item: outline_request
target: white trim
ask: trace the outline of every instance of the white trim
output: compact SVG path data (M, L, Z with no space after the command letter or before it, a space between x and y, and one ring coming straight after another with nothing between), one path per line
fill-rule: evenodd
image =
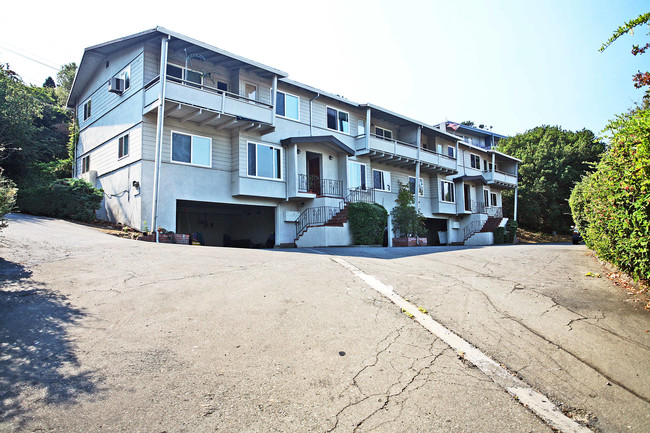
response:
M129 156L130 148L130 134L128 131L127 133L119 136L117 140L118 142L118 161L128 157ZM127 141L127 152L121 156L119 156L120 154L121 146L120 141L121 139L123 144L123 138L128 136Z
M345 134L350 135L350 128L351 124L350 119L350 113L346 111L340 110L334 107L326 105L326 117L325 115L326 121L326 129L327 129L339 132ZM337 115L336 116L336 123L337 129L333 129L329 127L328 122L328 118L327 109L331 109L336 111ZM348 131L343 131L338 129L340 122L339 113L343 113L347 114L348 118L347 122L348 124Z
M92 114L92 105L91 103L92 97L89 97L82 105L82 112L83 110L82 117L84 122L91 118ZM86 118L86 105L89 105L88 115Z
M470 152L470 168L475 169L481 171L481 164L482 160L481 156ZM472 156L475 156L477 159L478 157L478 167L474 167L472 164Z
M300 118L301 104L300 96L283 91L279 90L277 90L275 95L279 95L281 92L285 97L285 105L284 103L285 111L285 115L283 115L277 114L277 101L271 101L274 105L274 114L278 117L291 120L300 122ZM298 100L298 118L296 119L286 116L286 99L286 95L292 96L297 98ZM272 98L272 88L271 90L271 100Z
M348 165L347 169L348 173L348 184L350 185L352 179L350 171L351 164L355 164L366 167L365 172L365 188L363 188L363 181L358 187L360 188L364 191L368 191L368 176L369 164L357 161L348 160ZM349 186L349 189L356 188L358 186ZM373 184L374 186L374 182L373 180Z
M448 201L444 199L444 188L441 189L441 191L440 202L447 203L456 203L455 200L455 186L453 182L447 180L441 179L440 182L443 183L447 183L451 185L450 189L453 200L454 201ZM464 190L463 193L464 195ZM471 196L471 191L470 194Z
M180 78L183 82L182 84L190 85L194 84L195 85L204 86L204 77L202 72L200 71L185 67L184 65L179 65L168 61L167 64L176 67L180 68L182 72L182 77ZM195 72L200 75L201 79L201 83L196 83L187 79L187 71ZM166 75L168 80L174 81L180 79L177 77L171 76L167 73ZM191 82L193 84L187 84Z
M284 150L282 146L274 144L265 143L258 141L246 140L246 173L247 177L251 178L267 180L283 182L284 180L283 174L284 170ZM280 177L268 177L256 175L250 175L248 172L249 164L249 153L248 148L251 143L256 145L255 162L255 170L258 174L258 158L257 145L266 146L275 149L279 149L280 153L279 157L280 159ZM275 163L274 165L274 171L275 169Z
M377 169L372 169L372 181L373 187L376 191L391 192L392 187L391 184L391 173L392 172L383 170ZM381 189L376 187L374 183L374 172L376 171L382 173L382 178L384 182L384 186L388 188L389 189ZM385 174L387 174L388 180L387 182Z
M81 166L82 164L81 170L81 174L83 174L89 171L90 171L90 154L88 154L82 157ZM88 163L86 164L85 163L85 161L88 161ZM87 169L86 166L87 165Z
M393 131L390 129L378 126L375 126L375 135L380 137L386 140L393 140L395 139ZM391 137L390 138L385 136L384 134L386 131L390 132ZM377 129L384 131L381 136L377 133Z
M418 195L421 197L425 196L424 195L424 183L423 178L420 178L419 177L422 188L422 192ZM409 180L409 192L410 190L410 179L414 179L415 181L415 177L413 176L408 176ZM418 190L419 192L419 187ZM417 185L416 186L417 188Z
M131 74L131 64L129 64L119 72L115 77L120 78L124 80L125 86L123 91L125 92L130 88ZM127 73L128 70L129 82L129 86L126 85L126 79L125 77Z
M197 167L212 168L212 139L213 138L184 132L172 130L170 132L170 163L185 165ZM179 161L173 160L173 134L175 133L181 135L189 136L191 138L190 143L190 162L192 159L192 153L193 141L194 137L202 138L209 140L210 144L209 159L209 165L197 164L198 163Z

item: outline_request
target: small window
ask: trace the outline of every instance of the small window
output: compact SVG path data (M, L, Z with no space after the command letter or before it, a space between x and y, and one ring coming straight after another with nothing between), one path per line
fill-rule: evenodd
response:
M490 194L491 202L491 206L496 207L497 207L497 194L491 192Z
M446 181L442 180L444 181L441 181L441 201L446 202L454 203L455 202L454 191L454 186L453 182Z
M172 132L172 138L171 161L209 167L211 166L211 138Z
M409 177L409 188L410 191L414 196L415 192L415 178L413 177ZM419 196L423 196L424 194L424 185L423 180L421 177L419 180L419 186L418 190Z
M454 158L455 147L449 146L447 148L447 155L452 158Z
M84 103L83 108L83 117L84 121L91 117L91 100L89 99L88 101Z
M82 158L82 173L85 173L89 171L90 169L90 156L88 155Z
M365 127L365 120L361 120L360 118L357 123L357 135L365 135L366 128Z
M480 170L481 166L480 162L482 161L478 155L470 154L471 162L471 167L475 169Z
M383 138L392 140L393 138L393 134L391 130L385 129L380 127L376 127L375 130L376 135Z
M299 120L299 97L294 95L278 91L276 98L276 114L285 117L290 118L295 120Z
M129 64L120 74L116 76L124 81L124 91L126 91L130 86L130 77L131 67Z
M190 85L194 87L200 87L203 83L202 84L202 79L203 77L201 73L193 70L186 69L185 72L185 76L186 84Z
M128 156L129 150L129 134L127 134L119 138L118 143L118 159Z
M168 64L166 73L168 77L174 81L181 81L183 78L183 68L174 65Z
M390 172L383 171L379 170L373 170L373 185L374 189L384 191L390 192L391 190Z
M217 89L219 90L226 91L227 93L228 89L228 85L226 82L218 81L217 84Z
M363 190L367 190L366 175L366 165L361 163L353 162L349 162L349 170L350 188L353 189L359 188Z
M330 107L327 107L327 127L330 129L335 130L346 133L349 133L349 114L346 112L340 111Z
M487 208L488 207L490 206L489 199L489 190L485 189L483 190L484 196L484 204Z
M281 148L264 144L248 142L248 175L251 176L273 179L282 179L282 157Z

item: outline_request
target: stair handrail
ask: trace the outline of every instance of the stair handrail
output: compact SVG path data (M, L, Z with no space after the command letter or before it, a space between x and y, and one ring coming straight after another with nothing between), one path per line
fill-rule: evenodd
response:
M317 207L310 207L304 210L295 221L296 225L296 240L311 226L324 224L334 217L340 210L338 207L330 206L319 206Z
M471 222L464 228L464 235L463 242L467 241L470 237L481 230L483 226L483 224L480 220L476 220Z

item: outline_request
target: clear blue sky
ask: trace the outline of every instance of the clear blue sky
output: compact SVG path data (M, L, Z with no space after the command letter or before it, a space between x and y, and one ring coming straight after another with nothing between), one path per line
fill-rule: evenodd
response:
M648 28L639 28L634 36L624 36L602 54L597 50L619 25L650 10L649 1L440 1L296 1L241 0L191 3L173 1L112 3L81 1L38 2L24 1L6 3L0 22L0 62L7 62L29 83L41 85L48 75L55 76L56 71L14 54L10 49L57 67L70 61L80 62L83 48L159 25L288 72L291 78L360 102L370 102L428 123L469 120L494 126L495 133L515 134L542 124L550 124L573 130L587 128L598 133L609 120L641 99L643 92L633 88L631 76L639 70L650 70L650 53L635 57L630 54L632 44L649 41Z

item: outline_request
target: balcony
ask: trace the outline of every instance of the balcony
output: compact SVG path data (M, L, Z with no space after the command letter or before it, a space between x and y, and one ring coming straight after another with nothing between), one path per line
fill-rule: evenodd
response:
M184 115L174 116L189 120L187 117L202 124L206 124L213 120L215 125L234 120L241 123L256 123L271 125L273 120L273 105L257 101L229 92L179 79L167 79L166 92L166 102L179 103L179 113L184 105L193 109ZM145 85L144 108L145 113L157 109L157 102L161 89L160 77L156 78Z
M343 198L343 182L340 180L326 179L322 179L317 176L308 176L304 174L298 174L298 193L311 193L321 197Z
M515 188L517 184L517 176L514 174L496 170L492 171L486 171L482 172L482 176L488 185L496 185L507 188Z

